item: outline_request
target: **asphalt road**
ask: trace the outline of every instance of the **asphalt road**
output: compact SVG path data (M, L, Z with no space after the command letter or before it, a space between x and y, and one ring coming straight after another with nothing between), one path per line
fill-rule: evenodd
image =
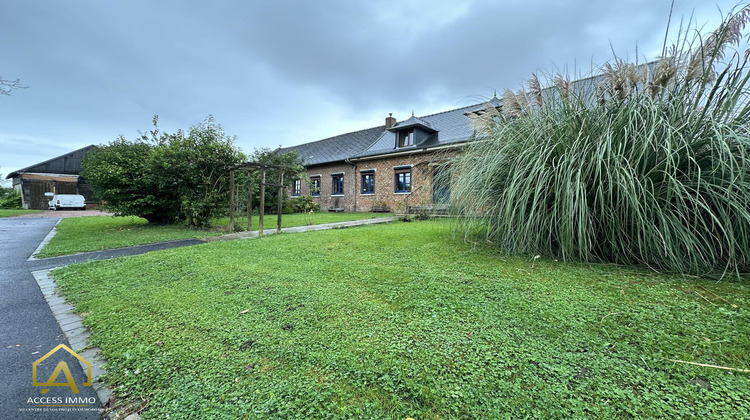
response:
M48 411L62 409L58 407L37 407L37 405L49 405L67 397L82 397L95 402L94 407L102 406L92 386L79 386L79 394L73 394L70 387L51 387L45 395L41 393L42 387L34 387L32 381L32 364L60 344L68 344L66 338L52 313L27 265L27 259L59 219L32 219L0 218L0 417L14 419L99 419L99 413L88 411ZM76 383L81 385L85 380L85 374L79 363L69 356L57 353L38 368L38 381L48 381L58 361L65 361ZM58 383L67 382L63 373L56 378ZM46 411L20 411L29 409Z

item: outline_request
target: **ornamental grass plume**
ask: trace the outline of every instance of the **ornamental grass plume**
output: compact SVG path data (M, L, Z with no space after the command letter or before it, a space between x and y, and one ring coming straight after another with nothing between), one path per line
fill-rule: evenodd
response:
M532 104L536 107L540 107L544 104L541 84L536 74L532 73L530 80L528 82L529 91L531 95L532 99Z
M472 121L476 135L480 137L486 137L492 135L494 132L497 120L502 118L500 111L491 103L488 102L484 104L484 112L480 113L470 113L468 116Z
M744 28L750 12L750 5L728 15L720 27L700 43L686 39L688 31L681 32L677 45L699 45L697 50L674 47L660 60L639 66L618 60L604 65L602 75L572 83L559 75L537 94L534 75L528 85L535 105L523 109L518 96L507 90L503 97L502 115L514 118L484 119L485 128L477 131L478 141L472 142L452 166L455 179L451 200L453 207L462 217L457 225L468 241L489 241L504 253L648 267L660 271L694 275L741 276L750 272L750 75ZM716 77L708 77L708 68Z
M709 80L713 80L714 74L714 64L724 58L726 47L733 44L737 45L741 42L742 32L750 16L750 8L746 6L735 13L731 13L719 26L715 31L710 34L695 52L691 56L688 66L686 78L687 82L696 82L704 79Z
M672 81L677 72L677 67L674 60L674 57L661 57L656 63L654 67L653 78L649 83L649 91L652 97L658 96L666 88L668 83Z
M562 98L566 98L566 99L570 97L570 82L567 78L563 78L562 75L559 75L553 79L553 84L557 87L559 94Z
M605 62L603 75L604 79L603 86L608 87L614 97L620 100L624 99L645 80L645 74L644 70L631 63L627 63L617 58L613 64Z
M529 109L529 105L530 105L527 97L527 93L522 89L520 89L516 91L515 95L515 99L519 106L522 111L522 115L524 115L530 111Z
M522 106L517 97L511 90L507 89L503 93L502 97L503 103L502 112L505 117L510 118L516 118L520 117L524 115L524 111Z

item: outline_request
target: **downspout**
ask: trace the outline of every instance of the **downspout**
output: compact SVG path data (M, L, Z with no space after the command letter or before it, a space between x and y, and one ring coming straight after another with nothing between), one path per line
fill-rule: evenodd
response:
M349 158L346 158L345 161L348 164L352 165L354 170L354 174L353 178L354 182L354 191L353 189L354 197L354 203L353 207L355 212L357 211L357 181L357 165L356 163L352 163Z

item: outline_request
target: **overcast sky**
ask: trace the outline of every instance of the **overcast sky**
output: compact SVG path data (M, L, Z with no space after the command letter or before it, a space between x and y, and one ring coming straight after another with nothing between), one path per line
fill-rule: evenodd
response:
M0 7L0 76L4 79L20 79L28 88L0 97L0 173L4 174L91 144L106 144L121 135L131 139L149 128L153 114L159 114L161 130L170 132L193 125L212 114L245 152L261 147L289 146L380 125L390 111L400 121L414 113L419 116L476 103L508 88L518 89L533 71L557 72L565 69L588 75L593 68L612 58L612 46L617 55L634 59L637 44L639 61L660 55L670 8L669 0L596 1L592 0L407 1L345 0L271 1L3 0ZM672 34L676 32L680 20L690 18L713 29L736 1L675 0Z

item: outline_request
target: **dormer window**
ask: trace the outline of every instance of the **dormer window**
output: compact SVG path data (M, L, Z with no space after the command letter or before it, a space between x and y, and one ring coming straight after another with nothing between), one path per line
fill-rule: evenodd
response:
M408 130L398 131L398 148L413 146L414 144L414 129L410 129Z

